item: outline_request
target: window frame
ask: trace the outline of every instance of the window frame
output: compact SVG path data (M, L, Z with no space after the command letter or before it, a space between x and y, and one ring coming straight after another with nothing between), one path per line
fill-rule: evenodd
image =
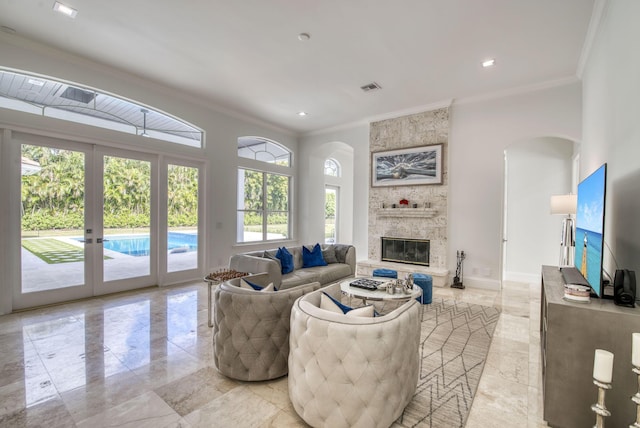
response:
M290 174L285 174L262 170L258 170L241 166L238 166L238 198L236 212L236 217L237 221L236 228L237 232L236 237L236 244L251 244L291 240L292 230L292 206L291 202L292 188L292 178ZM240 178L241 171L249 171L255 173L261 174L262 178L261 201L261 205L262 209L245 209L244 188L240 188ZM269 175L273 176L284 177L287 181L287 211L281 210L270 209L268 204L269 188ZM240 233L244 234L244 221L240 221L240 213L254 213L259 214L262 218L261 231L262 229L262 239L248 241L239 239ZM268 221L270 215L284 213L287 217L287 236L283 238L268 239Z
M253 245L263 243L268 243L290 241L294 239L293 235L295 228L293 216L294 212L294 189L295 183L292 166L294 159L294 155L292 151L284 145L276 141L261 137L238 137L238 150L240 150L241 141L248 139L262 141L268 144L273 144L284 151L288 152L288 166L242 156L239 153L237 157L236 180L236 235L235 239L236 245ZM240 170L247 170L264 174L262 177L263 182L262 195L262 240L246 241L239 239L243 236L244 230L244 222L239 214L245 212L254 212L257 210L248 210L244 209L244 187L240 189ZM267 175L269 174L282 176L288 179L287 211L276 210L270 211L267 204L268 199L268 184ZM287 238L269 239L267 237L268 232L267 225L269 214L282 212L287 214Z
M341 176L341 167L340 162L333 158L326 158L324 164L324 175L329 177L333 177L340 178ZM335 168L332 168L332 170L335 170L335 174L327 174L327 163L330 163L329 162L333 164Z

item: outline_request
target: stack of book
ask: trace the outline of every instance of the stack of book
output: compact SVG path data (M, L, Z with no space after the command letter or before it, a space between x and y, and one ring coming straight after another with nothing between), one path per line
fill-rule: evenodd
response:
M590 287L576 284L565 284L564 289L564 299L569 301L576 302L586 303L590 301Z

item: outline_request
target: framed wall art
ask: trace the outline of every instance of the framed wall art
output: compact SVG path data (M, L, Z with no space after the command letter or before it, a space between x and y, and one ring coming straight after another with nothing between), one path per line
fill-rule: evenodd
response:
M442 144L438 144L372 153L372 187L391 186L414 185L442 184Z

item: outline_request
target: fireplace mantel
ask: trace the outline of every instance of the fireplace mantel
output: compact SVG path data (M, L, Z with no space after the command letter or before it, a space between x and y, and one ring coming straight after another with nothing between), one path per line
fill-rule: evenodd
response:
M379 218L391 217L414 218L434 218L437 214L437 210L433 208L382 208L377 210L376 215Z

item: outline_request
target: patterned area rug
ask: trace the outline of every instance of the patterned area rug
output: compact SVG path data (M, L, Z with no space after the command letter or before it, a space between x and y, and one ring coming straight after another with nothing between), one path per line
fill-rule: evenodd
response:
M404 417L393 426L445 428L453 427L460 428L464 427L480 378L500 312L498 308L434 298L432 304L423 306L424 315L421 334L421 360L420 377L414 398L405 410Z

